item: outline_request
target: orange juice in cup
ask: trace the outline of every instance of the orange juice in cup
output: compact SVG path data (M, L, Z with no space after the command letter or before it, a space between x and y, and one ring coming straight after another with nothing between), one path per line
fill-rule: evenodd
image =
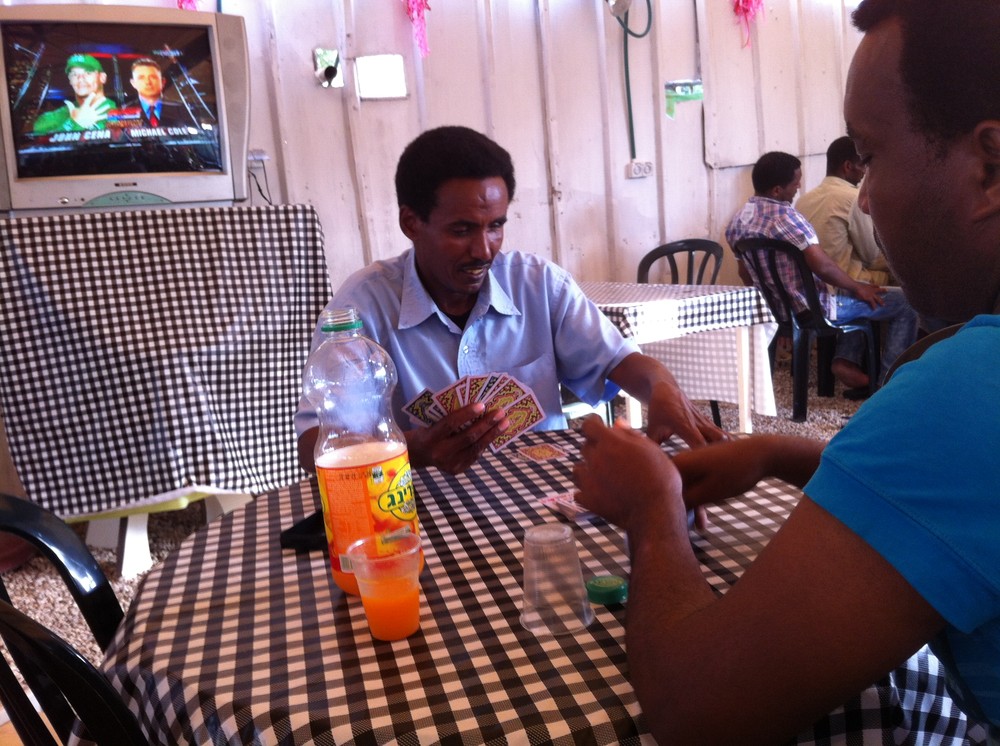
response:
M371 634L377 639L389 641L404 639L419 629L419 576L422 558L419 535L406 532L393 535L384 534L365 537L351 544L346 553L350 561L358 586Z
M416 632L419 627L419 586L407 578L369 583L367 590L361 593L363 606L372 636L377 639L389 641L403 639ZM364 587L363 581L359 586Z

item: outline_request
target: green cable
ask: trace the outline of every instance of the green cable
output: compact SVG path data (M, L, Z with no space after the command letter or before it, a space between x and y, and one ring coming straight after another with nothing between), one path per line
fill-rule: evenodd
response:
M636 154L632 100L628 48L628 37L642 38L649 34L652 24L652 0L646 0L647 8L647 27L640 33L633 32L628 25L629 11L624 12L623 18L616 18L623 30L623 59L625 90L626 98L630 159L635 160Z

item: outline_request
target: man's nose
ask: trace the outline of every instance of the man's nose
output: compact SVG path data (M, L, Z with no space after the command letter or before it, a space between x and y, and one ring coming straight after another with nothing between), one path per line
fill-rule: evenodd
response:
M869 201L867 185L867 177L861 181L857 199L859 208L863 212L870 215L869 206Z
M489 231L479 231L474 235L470 252L473 257L482 261L492 261L493 257L493 251Z

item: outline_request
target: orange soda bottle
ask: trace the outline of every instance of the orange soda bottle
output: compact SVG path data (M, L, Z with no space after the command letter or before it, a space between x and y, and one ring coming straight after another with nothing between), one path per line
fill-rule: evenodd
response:
M361 333L363 324L353 307L324 313L320 328L328 335L310 355L304 373L304 393L317 412L320 427L315 449L315 462L333 579L344 592L360 595L346 551L352 542L369 535L389 536L418 531L415 495L405 438L392 416L392 393L398 378L393 361L382 347Z

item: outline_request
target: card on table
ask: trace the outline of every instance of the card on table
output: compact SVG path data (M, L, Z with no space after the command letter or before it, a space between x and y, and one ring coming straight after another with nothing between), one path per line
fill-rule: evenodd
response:
M568 457L568 453L563 449L551 444L546 444L542 444L521 446L516 448L512 451L513 455L524 460L538 462L542 462L550 460Z
M569 491L562 493L554 493L540 499L541 503L552 510L572 519L588 517L594 514L576 502L573 491Z

